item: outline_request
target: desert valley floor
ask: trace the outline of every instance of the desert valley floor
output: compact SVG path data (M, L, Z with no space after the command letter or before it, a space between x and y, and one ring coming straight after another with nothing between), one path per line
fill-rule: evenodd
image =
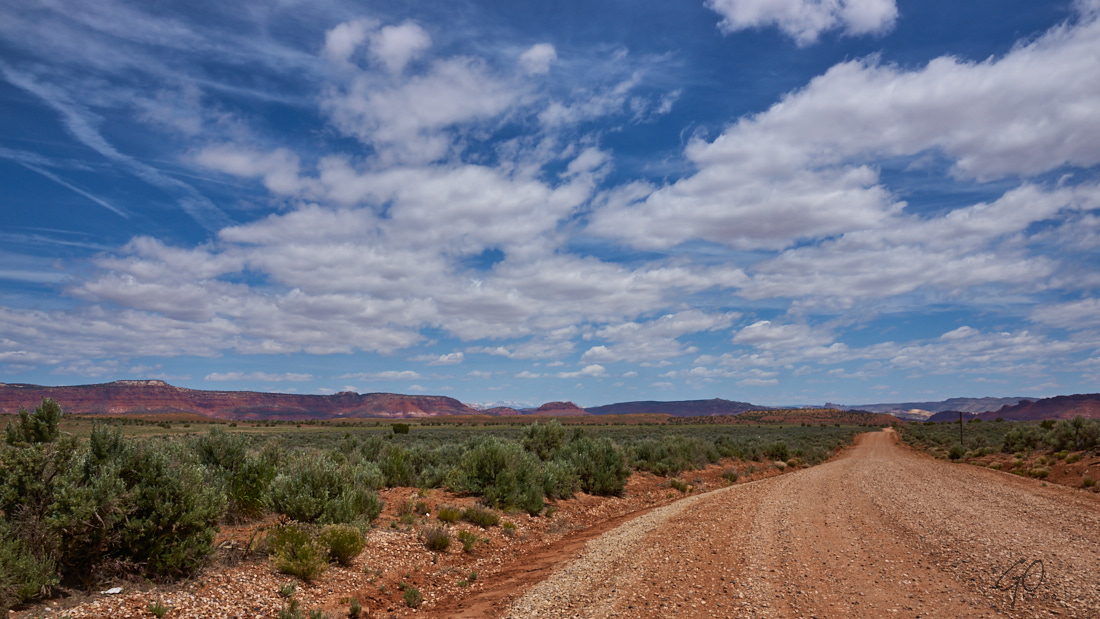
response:
M482 547L471 556L455 549L434 557L409 529L379 527L371 534L366 551L348 568L333 567L312 585L298 584L298 600L328 617L346 616L349 599L363 599L365 617L936 617L1095 617L1100 610L1100 500L1098 494L982 468L937 460L900 444L892 429L861 435L853 446L823 465L786 472L758 471L745 482L723 487L718 466L691 476L701 491L682 498L652 476L635 475L622 498L583 497L564 502L554 518L513 516L515 534L485 530ZM275 571L266 560L250 558L217 566L188 582L158 588L134 583L122 594L51 602L16 613L15 617L146 617L153 599L166 602L169 617L276 617L283 604L277 589L292 579ZM419 609L405 608L397 591L406 581L427 592ZM246 543L252 527L223 532L222 546L229 555ZM391 506L413 489L393 489L385 498ZM429 495L429 503L457 500Z

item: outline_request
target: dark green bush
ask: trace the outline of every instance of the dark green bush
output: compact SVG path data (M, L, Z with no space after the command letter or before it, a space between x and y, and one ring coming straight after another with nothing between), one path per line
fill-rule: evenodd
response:
M566 435L566 429L556 420L552 420L545 425L537 423L526 426L521 435L521 443L526 450L534 454L542 461L552 460L565 443Z
M55 441L59 435L59 429L58 425L63 415L61 407L53 400L45 398L32 414L20 407L17 420L11 422L5 427L6 442L10 445L35 444L49 443Z
M582 490L595 495L621 495L630 472L626 467L623 454L608 437L597 439L585 436L569 443L563 451L563 458L568 460L577 476Z
M227 514L234 520L256 519L263 516L270 501L270 487L275 475L275 466L260 455L254 455L249 452L247 439L241 434L230 434L215 426L208 435L193 438L190 447L199 460L222 486L227 496Z
M362 552L366 542L364 534L355 526L344 524L333 524L322 527L320 539L327 549L329 559L337 562L342 566L349 566L352 560Z
M458 465L448 473L447 484L453 491L481 495L487 504L502 509L514 507L523 509L532 514L538 514L543 506L543 490L539 461L515 442L502 440L495 437L489 437L471 444Z
M202 467L188 459L186 454L169 445L140 445L127 451L118 474L127 486L129 505L121 532L120 542L127 558L145 566L147 575L176 577L189 574L202 565L213 551L212 544L225 508L225 498L219 489L208 484Z
M0 509L10 525L9 531L32 557L51 557L61 578L75 577L90 585L99 577L102 566L138 566L147 576L158 578L183 576L197 569L212 552L211 542L224 509L224 497L189 453L170 443L135 443L123 440L118 429L96 424L86 445L80 446L70 437L58 436L55 427L61 411L48 400L31 415L24 415L5 432L10 444L0 454L0 467L5 473L0 480Z
M301 453L285 465L284 470L275 477L271 487L271 499L274 510L300 522L347 523L362 519L370 521L376 518L381 511L382 504L374 489L374 485L380 483L381 475L372 463L348 464L338 465L328 453Z
M786 442L781 441L777 441L767 446L764 450L764 456L772 460L786 462L790 457L790 449Z
M409 434L410 430L410 425L406 423L392 423L392 430L394 434Z
M1020 451L1031 451L1043 444L1043 434L1038 426L1029 424L1015 424L1005 436L1003 440L1002 451L1006 453L1014 453Z
M28 600L48 593L59 581L53 560L47 556L36 555L26 549L24 543L9 532L0 527L0 613Z
M392 444L387 444L379 455L377 462L378 466L382 473L387 487L416 486L417 477L415 469L408 450L400 445Z
M572 462L564 459L557 459L544 462L541 470L543 492L545 496L553 499L570 498L580 489L581 485L577 471Z

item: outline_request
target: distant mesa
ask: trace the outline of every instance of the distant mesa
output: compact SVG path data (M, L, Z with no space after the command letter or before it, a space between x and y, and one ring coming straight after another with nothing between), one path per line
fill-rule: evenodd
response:
M499 406L486 409L482 412L485 414L497 416L504 416L521 415L520 411L510 407L504 406Z
M254 420L286 419L291 420L353 418L409 418L451 415L477 415L482 413L450 397L377 393L360 394L348 391L329 396L237 391L209 391L180 388L158 380L122 380L109 383L74 386L0 385L0 413L15 413L21 406L31 410L44 398L51 398L58 402L66 412L76 414L107 414L192 413L221 419Z
M748 411L763 410L769 408L743 402L732 401L716 398L718 399L678 401L640 401L619 403L587 408L588 413L596 415L639 414L666 414L679 417L696 416L707 416L738 415Z
M549 402L533 410L528 414L559 416L582 416L588 414L588 411L578 406L572 402Z

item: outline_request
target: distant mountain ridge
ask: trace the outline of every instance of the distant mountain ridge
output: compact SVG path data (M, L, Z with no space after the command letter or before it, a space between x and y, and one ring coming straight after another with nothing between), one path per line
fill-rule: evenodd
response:
M825 408L838 408L844 410L860 410L879 413L885 413L908 412L915 409L935 413L947 411L974 413L981 413L997 410L1005 406L1015 405L1028 398L1016 397L983 397L981 398L950 398L942 401L889 403L850 405L826 404Z
M109 383L71 386L48 386L0 383L0 413L16 413L21 406L31 410L44 398L55 399L68 414L109 414L190 413L224 419L251 420L276 419L407 418L478 415L535 415L558 416L659 414L677 417L704 417L737 416L750 411L767 411L775 408L722 399L671 401L633 401L583 408L569 402L551 402L534 409L499 407L481 411L446 396L343 392L331 395L310 395L241 391L207 391L177 387L160 380L120 380ZM1007 420L1069 419L1077 415L1100 419L1100 394L1078 394L1033 400L1021 398L953 398L937 402L919 402L849 406L827 404L825 408L893 414L900 418L909 417L913 420L956 420L961 410L966 420L977 416L985 421L1001 417Z
M180 388L158 380L122 380L103 384L55 387L23 384L0 384L0 413L15 413L21 406L32 410L43 398L50 398L58 402L67 413L79 414L193 413L221 419L323 419L346 418L408 418L450 415L473 415L484 414L452 398L436 396L343 392L332 395L309 395L240 391L209 391Z
M958 421L961 416L964 421L975 419L986 421L994 421L999 418L1008 421L1033 421L1047 419L1071 419L1077 416L1096 419L1100 419L1100 394L1077 394L1032 400L1022 399L1016 404L1003 406L999 409L977 413L955 410L939 411L929 416L925 421L934 422L947 422Z
M738 415L751 410L764 410L770 408L747 403L716 398L707 400L663 401L639 401L619 403L587 408L588 413L596 415L635 414L653 413L662 414L667 414L678 417L701 416Z
M984 421L1000 417L1006 420L1070 419L1078 415L1088 418L1100 419L1100 393L1059 396L1033 400L1024 400L1013 406L1005 406L998 410L985 413L979 415Z

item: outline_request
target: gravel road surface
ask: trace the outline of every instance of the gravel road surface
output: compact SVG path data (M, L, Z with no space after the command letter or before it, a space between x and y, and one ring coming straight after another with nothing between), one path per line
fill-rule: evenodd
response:
M588 542L577 559L566 564L515 601L504 614L509 617L1010 617L1100 617L1100 502L1097 495L977 467L938 461L899 444L893 431L864 434L841 458L817 467L691 497L654 510Z

